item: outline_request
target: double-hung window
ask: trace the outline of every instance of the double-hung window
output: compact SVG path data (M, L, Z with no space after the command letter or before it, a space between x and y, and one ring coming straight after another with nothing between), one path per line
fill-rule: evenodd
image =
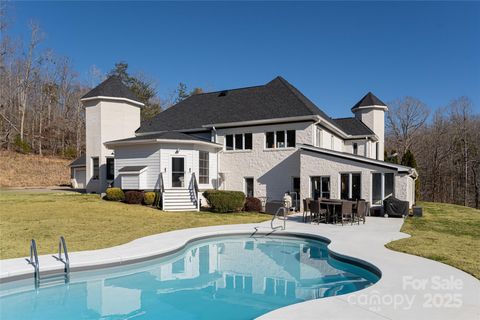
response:
M225 149L228 150L252 150L252 133L245 133L243 134L230 134L225 136Z
M208 184L209 182L209 152L205 151L199 151L199 184Z
M265 137L265 143L266 141L265 148L268 149L272 149L291 148L295 147L296 143L296 130L281 130L283 131L266 132Z

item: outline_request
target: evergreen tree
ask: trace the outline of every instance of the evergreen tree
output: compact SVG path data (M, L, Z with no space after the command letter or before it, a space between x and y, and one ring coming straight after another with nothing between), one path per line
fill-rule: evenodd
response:
M397 164L399 163L398 156L397 152L394 150L391 151L390 156L386 150L384 152L384 156L385 162L387 162Z
M158 99L156 99L156 91L152 83L146 81L137 77L130 75L128 71L128 63L124 62L118 62L113 69L109 72L108 76L115 76L119 77L126 86L138 97L139 101L145 104L141 111L142 121L150 119L162 111L161 106Z
M180 82L175 92L176 92L176 98L174 102L176 104L184 100L190 96L190 93L188 93L187 87L185 83Z
M412 152L408 149L407 149L405 153L402 157L401 164L407 166L411 167L416 169L417 166L415 158ZM415 197L417 201L420 200L420 177L416 177L418 178L415 181Z
M415 158L412 152L411 152L408 148L402 157L401 164L407 166L414 168L418 167L417 166Z

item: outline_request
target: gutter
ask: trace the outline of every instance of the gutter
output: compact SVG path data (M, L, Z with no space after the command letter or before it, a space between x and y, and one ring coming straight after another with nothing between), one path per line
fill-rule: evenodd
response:
M194 140L188 140L154 139L148 139L142 140L138 140L120 141L115 141L105 142L104 145L105 147L110 148L117 146L130 145L144 144L161 143L167 143L188 144L203 145L212 146L216 148L223 148L223 146L213 142Z
M79 100L83 102L95 100L106 100L121 101L125 101L130 103L141 107L144 106L144 103L143 103L133 100L126 98L117 97L101 96L94 96L96 97L83 98Z

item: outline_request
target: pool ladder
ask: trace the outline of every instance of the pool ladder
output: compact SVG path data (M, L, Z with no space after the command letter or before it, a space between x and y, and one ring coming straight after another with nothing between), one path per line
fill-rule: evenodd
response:
M46 281L51 282L56 280L63 279L64 283L68 283L70 279L70 269L68 252L66 242L64 237L60 236L58 247L58 256L51 256L64 264L64 268L63 273L50 275L40 278L40 268L38 256L36 242L33 238L30 243L30 259L26 259L28 263L34 267L34 279L35 287L39 288L41 281Z
M287 208L282 206L283 207L278 208L276 212L271 221L271 229L273 230L280 229L285 230L286 228L286 221L288 218L287 216L288 210ZM283 226L278 226L274 227L274 223L275 219L282 220L283 220ZM279 212L282 211L283 213L282 217L279 216Z

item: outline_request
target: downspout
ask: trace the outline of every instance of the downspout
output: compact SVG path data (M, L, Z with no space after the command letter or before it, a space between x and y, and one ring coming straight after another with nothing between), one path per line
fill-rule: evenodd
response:
M217 180L215 187L216 191L219 187L219 158L218 154L219 152L217 150L216 155L216 182ZM214 143L215 142L216 144L217 140L217 131L214 125L212 128L213 133L214 133L212 137Z

